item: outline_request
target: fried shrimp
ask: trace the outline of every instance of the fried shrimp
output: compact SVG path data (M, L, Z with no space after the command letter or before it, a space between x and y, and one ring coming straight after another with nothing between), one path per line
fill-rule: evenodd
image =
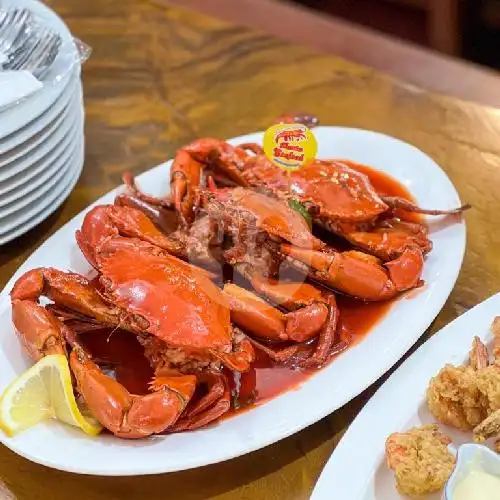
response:
M427 392L427 402L429 410L437 420L443 423L465 431L472 430L482 422L491 414L500 408L500 366L498 358L491 364L486 347L479 338L475 337L471 348L468 365L455 366L448 364L442 368L438 374L431 379ZM495 320L492 326L492 331L498 330L499 323ZM498 345L497 338L494 344Z
M396 487L400 493L414 498L441 490L451 474L455 465L455 456L448 450L447 445L451 443L451 439L440 431L435 424L412 428L407 432L391 434L386 440L385 453L387 466L395 472Z
M494 338L493 348L490 355L486 346L476 335L473 340L467 363L457 366L448 363L430 380L426 394L428 408L437 421L464 431L472 431L474 441L482 443L491 438L496 438L493 447L500 453L500 316L494 319L490 329ZM455 465L455 458L446 446L451 443L451 439L440 431L437 424L415 427L406 432L391 434L386 441L385 453L387 466L395 472L396 487L401 494L416 497L438 491L443 488Z
M433 416L440 422L465 431L472 429L487 417L487 399L479 389L476 373L471 366L458 366L447 365L440 370L437 376L431 379L427 392L427 405Z

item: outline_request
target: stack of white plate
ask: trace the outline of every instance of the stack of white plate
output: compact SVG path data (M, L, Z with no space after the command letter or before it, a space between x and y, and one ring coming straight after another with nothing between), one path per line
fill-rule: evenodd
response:
M0 111L0 245L12 240L34 227L56 210L69 195L76 183L82 170L84 154L84 114L79 55L70 31L58 16L46 6L34 0L15 0L15 7L28 8L38 20L59 33L63 41L58 55L49 72L44 78L44 87L16 105Z

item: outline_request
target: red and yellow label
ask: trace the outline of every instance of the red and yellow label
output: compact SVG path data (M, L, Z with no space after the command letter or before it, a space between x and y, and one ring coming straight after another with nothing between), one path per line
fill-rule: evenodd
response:
M264 153L274 164L283 169L289 171L297 170L313 161L316 157L317 153L317 141L310 129L302 124L288 124L280 123L272 126L266 130L263 141Z

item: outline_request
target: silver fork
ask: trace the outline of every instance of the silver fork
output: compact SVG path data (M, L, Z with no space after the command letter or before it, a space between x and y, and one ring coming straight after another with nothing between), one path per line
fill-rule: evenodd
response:
M0 19L0 52L7 53L15 49L24 42L31 30L32 20L32 16L29 10L25 9L16 9L5 10L1 12Z
M37 78L42 78L49 69L57 56L62 42L60 35L52 31L46 33L45 40L42 39L38 47L38 49L32 56L31 61L32 67L26 69L30 70Z
M30 72L35 76L40 78L46 73L57 56L61 42L61 38L58 34L47 28L42 28L39 30L33 30L24 41L17 49L7 55L7 60L3 65L3 69L8 70L25 70Z

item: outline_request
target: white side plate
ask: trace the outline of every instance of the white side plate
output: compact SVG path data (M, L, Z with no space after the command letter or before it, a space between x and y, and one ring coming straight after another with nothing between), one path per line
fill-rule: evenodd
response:
M33 207L26 207L21 219L15 227L7 232L0 235L0 246L5 244L24 234L46 219L60 207L64 201L68 198L79 179L83 168L84 158L84 145L81 140L73 156L69 160L69 165L65 176L58 185L43 201L35 200Z
M58 140L48 144L46 150L41 158L27 169L3 183L0 182L0 220L3 207L15 201L19 200L29 193L34 191L43 184L50 182L50 178L61 168L59 160L69 154L75 143L82 140L83 132L80 125L81 118L78 114L78 108L75 107L75 116L69 116L57 138ZM3 191L5 185L6 192Z
M83 112L81 104L82 98L82 91L81 84L78 82L70 99L64 106L60 114L47 127L17 148L14 149L13 160L2 165L0 159L0 193L4 193L7 190L3 186L8 186L24 175L29 175L28 171L34 167L61 138L66 132L69 124L76 116L80 116Z
M442 329L431 338L397 369L366 405L346 432L324 469L314 490L311 500L329 500L339 498L353 500L405 500L403 496L398 493L394 484L394 474L385 465L384 452L385 440L393 432L405 431L412 427L436 422L428 410L425 400L425 394L430 380L447 362L456 365L466 362L473 338L476 335L491 348L492 337L489 330L494 317L500 314L500 294L496 294L467 312ZM444 425L439 425L443 432L451 437L456 446L472 441L471 433L461 432ZM426 500L441 500L440 493L426 496ZM349 471L356 471L357 480Z
M423 289L397 302L390 311L373 329L363 342L349 350L298 388L260 406L214 426L194 432L164 436L138 441L125 441L106 435L91 439L77 430L55 422L40 425L14 438L0 437L3 443L17 453L29 459L51 467L80 473L102 475L133 475L159 473L186 469L226 460L261 448L286 437L310 425L336 410L364 390L392 366L420 337L438 313L452 290L461 267L465 246L465 225L462 221L451 224L436 223L431 234L434 249L427 259L423 276L427 284ZM459 197L446 175L432 160L416 148L393 138L369 131L336 127L318 127L314 132L319 142L319 158L341 157L364 163L388 173L404 184L423 207L450 208L460 205ZM30 364L17 340L11 325L8 293L15 279L28 270L40 266L52 266L65 270L88 273L89 269L75 242L74 233L80 226L84 216L82 212L43 244L15 274L0 297L0 324L3 330L0 339L0 391ZM144 173L137 179L142 189L157 195L168 191L169 168L169 162ZM256 133L230 140L234 144L245 142L261 142L263 133ZM120 188L109 193L94 204L111 203Z

